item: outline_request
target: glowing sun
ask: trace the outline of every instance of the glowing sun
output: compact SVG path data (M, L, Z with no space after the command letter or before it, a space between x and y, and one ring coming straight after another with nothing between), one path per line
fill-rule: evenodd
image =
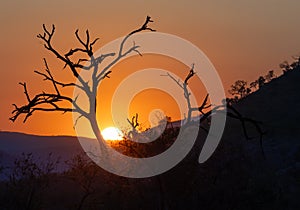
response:
M123 135L121 131L118 128L114 127L107 127L109 128L105 128L101 133L104 139L107 140L121 140L123 139Z

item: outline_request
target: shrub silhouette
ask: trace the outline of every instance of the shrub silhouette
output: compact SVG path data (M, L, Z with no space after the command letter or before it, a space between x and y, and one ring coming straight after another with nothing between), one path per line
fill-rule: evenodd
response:
M238 99L241 99L245 97L251 93L251 89L248 87L247 86L247 82L243 80L237 80L232 86L231 84L231 88L228 92L235 97L236 95Z
M65 173L68 178L74 181L74 184L79 185L82 191L82 195L79 201L77 208L78 210L83 209L85 203L89 196L90 196L95 193L95 188L97 176L99 175L100 171L99 172L99 167L84 154L80 153L80 154L75 155L72 159L66 162L69 167L69 170Z
M17 209L40 209L43 205L42 201L43 195L44 190L48 187L49 181L51 174L57 166L59 160L53 158L51 152L48 156L47 160L43 161L33 156L31 152L27 154L23 153L20 158L15 159L11 174L9 176L9 181L7 185L7 189L9 196L7 199L8 206L13 207Z

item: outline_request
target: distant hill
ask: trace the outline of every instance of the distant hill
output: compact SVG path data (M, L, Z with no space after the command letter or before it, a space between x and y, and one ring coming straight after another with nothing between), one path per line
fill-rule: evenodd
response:
M51 152L54 159L58 158L60 159L60 163L58 167L58 171L64 170L65 166L65 161L71 159L75 155L83 151L81 147L77 138L69 136L43 136L31 135L22 133L10 132L0 132L0 164L6 167L12 165L14 160L18 157L20 157L22 153L32 153L35 158L42 160L46 160L46 159Z

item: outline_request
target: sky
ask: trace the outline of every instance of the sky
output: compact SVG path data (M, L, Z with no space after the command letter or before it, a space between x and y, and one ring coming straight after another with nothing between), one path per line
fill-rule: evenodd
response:
M33 94L51 87L38 76L33 73L34 70L44 70L43 58L47 58L51 69L57 77L72 81L64 70L62 72L62 65L48 52L44 49L41 41L36 38L37 34L42 32L42 24L50 25L56 24L56 32L54 40L56 48L61 51L67 51L72 47L77 44L73 33L78 28L83 34L83 30L89 29L93 37L101 37L97 47L100 47L109 42L128 33L142 24L146 16L150 15L155 22L150 25L158 31L176 35L193 43L206 54L213 64L218 72L226 91L233 82L239 79L243 79L250 82L265 74L271 69L280 74L278 64L286 60L291 61L291 57L300 55L300 47L298 39L300 35L299 18L300 1L296 0L255 0L251 1L237 0L202 1L158 0L145 1L141 0L121 1L110 0L112 1L91 0L83 1L75 0L71 1L63 0L41 1L2 0L0 4L0 20L1 24L0 47L0 58L1 62L0 73L1 86L0 91L0 131L15 131L43 135L74 135L72 115L57 113L39 113L33 116L24 124L21 119L14 123L8 120L13 109L11 104L15 103L21 105L25 100L22 87L17 83L27 82L29 91ZM131 113L142 111L141 115L147 116L146 112L159 104L151 104L151 92L142 92L132 104ZM146 55L143 59L137 58L140 63L139 65L129 60L119 64L115 68L120 68L124 65L131 69L151 63ZM111 125L106 104L98 111L101 119L100 127L104 128ZM160 65L167 68L179 67L181 64L168 60L160 59ZM173 105L172 99L162 93L156 93L155 97L167 99ZM176 107L168 110L166 114L176 116ZM117 83L107 80L107 88ZM188 67L181 66L180 68L188 71ZM116 82L120 75L114 74ZM108 90L106 96L108 101L110 95ZM150 104L148 107L142 104Z

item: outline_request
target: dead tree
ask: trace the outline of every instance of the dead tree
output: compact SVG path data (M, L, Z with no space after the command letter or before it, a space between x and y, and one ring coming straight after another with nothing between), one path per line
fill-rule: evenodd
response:
M138 134L137 128L139 125L138 119L138 115L136 112L136 115L132 117L131 121L127 118L128 123L131 125L131 129L128 133L128 137L132 139Z
M231 118L239 120L241 123L244 135L247 140L253 139L254 138L249 136L247 128L246 123L249 123L253 125L259 135L259 139L263 157L265 156L262 144L263 135L265 135L265 133L261 127L262 123L256 120L244 116L234 107L230 101L223 100L223 104L216 106L212 106L214 105L208 103L209 95L207 94L201 105L198 107L192 107L190 100L190 94L191 94L188 90L188 82L196 73L194 70L194 64L193 64L188 74L183 82L179 79L177 79L172 75L168 73L161 76L167 76L171 78L183 90L187 105L188 109L188 115L186 123L187 125L193 122L191 120L191 115L193 111L198 111L201 115L200 122L200 126L204 131L208 133L208 129L202 126L205 121L209 123L212 115L214 113L224 114Z
M45 48L64 64L64 68L68 68L69 72L79 83L67 83L57 80L53 75L48 66L46 59L44 59L46 69L45 72L35 71L35 73L43 77L47 81L51 81L55 92L50 93L46 92L42 92L32 97L29 93L27 88L26 83L20 83L23 87L27 101L24 105L20 106L13 104L14 108L10 121L15 122L21 115L25 115L23 122L26 122L30 116L37 112L60 112L64 113L71 112L79 113L79 117L77 120L83 117L88 120L97 139L102 141L102 139L96 118L97 96L97 90L99 85L102 80L109 77L111 73L111 67L123 58L132 53L138 53L140 56L139 47L134 43L129 49L125 49L125 44L130 37L137 33L145 31L155 31L147 25L152 22L151 17L147 16L146 20L142 26L126 35L121 42L116 52L111 52L97 56L94 53L94 46L99 39L99 38L92 40L89 32L87 29L85 40L80 36L78 30L75 31L75 35L81 47L73 48L66 53L62 53L57 50L52 41L55 33L55 28L54 24L50 30L43 24L43 33L37 35L37 38L43 42ZM79 106L76 99L74 101L69 95L63 95L61 90L67 87L78 88L88 97L89 103L89 108L86 110ZM92 75L87 81L78 73L81 71L90 71ZM109 57L113 59L106 66L101 66L102 62ZM77 60L74 59L74 55L85 55ZM85 66L82 62L88 63Z
M183 91L184 96L188 107L188 114L186 122L189 123L191 122L192 112L194 112L196 111L201 113L204 114L204 110L211 107L211 105L207 103L208 101L208 93L206 96L201 105L202 106L196 107L192 107L190 99L190 96L191 94L188 89L188 83L191 78L195 75L194 67L194 63L188 74L183 82L178 79L177 79L172 75L169 73L168 73L165 75L160 75L162 76L166 76L170 77L173 81L177 83L177 84Z

